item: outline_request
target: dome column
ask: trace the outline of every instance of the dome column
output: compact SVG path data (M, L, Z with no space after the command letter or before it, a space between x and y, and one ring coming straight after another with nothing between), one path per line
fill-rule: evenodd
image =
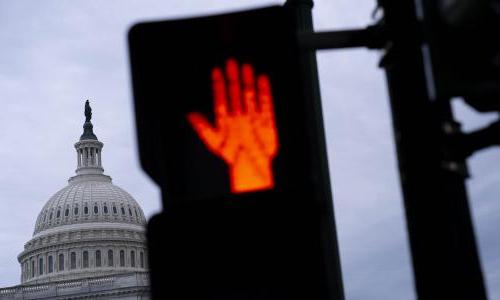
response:
M77 157L77 167L81 167L81 155L80 150L76 149Z

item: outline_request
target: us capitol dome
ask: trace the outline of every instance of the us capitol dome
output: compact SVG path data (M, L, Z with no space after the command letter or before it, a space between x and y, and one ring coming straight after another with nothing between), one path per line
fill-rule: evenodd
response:
M25 244L24 249L17 257L21 267L21 285L10 288L22 293L24 297L29 296L29 286L33 290L47 288L44 297L55 298L59 295L49 295L50 291L62 294L65 288L70 299L78 299L75 295L88 296L92 290L86 288L93 283L99 286L94 297L107 295L124 299L126 295L139 299L134 293L147 294L149 285L147 275L148 268L145 229L146 220L142 209L133 197L123 189L113 184L111 177L104 174L102 159L103 143L99 141L93 131L91 120L91 109L87 99L85 107L85 115L84 132L75 144L77 167L75 176L69 178L68 185L54 194L42 208L37 218L32 238ZM0 299L8 294L5 288L0 293ZM74 286L84 286L84 293L80 290ZM67 289L68 284L74 288L70 293ZM103 282L107 282L109 287L103 288ZM38 299L35 294L28 299ZM113 291L120 292L118 297ZM124 293L128 288L129 293Z

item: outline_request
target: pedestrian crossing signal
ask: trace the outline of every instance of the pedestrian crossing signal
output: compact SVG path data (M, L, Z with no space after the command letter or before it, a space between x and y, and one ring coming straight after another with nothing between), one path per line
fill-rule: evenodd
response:
M137 133L142 167L161 188L164 211L150 221L148 227L148 245L150 252L152 298L157 299L331 299L330 295L341 294L339 268L335 268L336 243L319 99L314 81L316 71L311 66L311 53L302 52L298 46L299 13L290 6L273 7L213 16L137 24L130 30L129 37Z

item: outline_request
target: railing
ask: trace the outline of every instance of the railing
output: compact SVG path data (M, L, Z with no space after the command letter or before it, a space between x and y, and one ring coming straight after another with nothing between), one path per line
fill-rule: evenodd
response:
M63 294L67 295L71 293L79 293L108 290L112 290L115 288L140 287L149 287L149 274L146 272L134 272L136 273L131 273L111 275L92 278L79 279L62 281L57 282L15 286L0 289L0 299L18 299L25 296L33 297L36 294L44 294L44 296L57 296ZM77 288L73 291L68 291L68 290Z

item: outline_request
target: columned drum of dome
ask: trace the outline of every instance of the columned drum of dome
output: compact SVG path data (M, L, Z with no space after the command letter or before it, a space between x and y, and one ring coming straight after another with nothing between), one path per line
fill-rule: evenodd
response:
M121 188L113 184L111 177L104 175L102 160L103 143L99 141L93 131L91 120L91 109L87 100L85 111L84 133L75 145L77 155L76 175L68 179L68 185L53 195L43 207L37 218L33 236L25 245L24 250L18 257L22 272L21 279L22 284L42 283L65 280L75 280L134 272L142 274L148 271L145 229L146 220L141 208L131 195Z

